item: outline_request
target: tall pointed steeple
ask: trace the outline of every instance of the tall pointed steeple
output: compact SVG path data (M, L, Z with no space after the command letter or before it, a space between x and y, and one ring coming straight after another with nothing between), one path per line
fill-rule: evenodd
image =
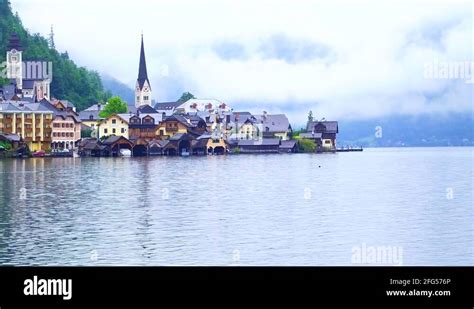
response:
M138 75L135 92L136 96L135 97L135 107L139 107L143 105L151 105L151 86L148 78L144 46L143 34L142 32L141 41L141 45L139 65L139 70Z
M138 81L140 85L140 88L142 88L145 81L148 81L149 84L149 82L147 72L146 60L145 55L144 44L143 35L142 33L141 42L141 48L140 55L139 70L137 82Z

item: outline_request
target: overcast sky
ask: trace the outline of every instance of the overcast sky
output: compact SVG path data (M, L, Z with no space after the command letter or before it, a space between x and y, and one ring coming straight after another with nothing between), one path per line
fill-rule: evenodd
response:
M316 117L330 119L366 118L397 113L408 114L454 111L472 112L472 96L474 84L469 84L463 79L427 79L427 71L437 63L473 61L473 1L249 1L214 1L140 0L128 1L106 0L12 0L12 8L19 12L25 26L31 31L47 35L54 24L56 47L61 51L66 51L79 64L112 76L133 87L137 78L140 36L143 29L149 74L156 102L176 99L183 90L190 91L198 97L219 99L240 110L279 112L287 112L292 122L303 123L309 109L313 110Z

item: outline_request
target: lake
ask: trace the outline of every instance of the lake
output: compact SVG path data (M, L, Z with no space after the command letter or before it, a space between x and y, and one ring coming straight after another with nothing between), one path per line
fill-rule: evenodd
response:
M179 158L175 157L124 158L39 158L11 160L0 160L0 264L5 265L365 265L474 265L473 240L474 233L473 188L474 147L456 148L388 148L366 149L362 152L326 154L235 155Z

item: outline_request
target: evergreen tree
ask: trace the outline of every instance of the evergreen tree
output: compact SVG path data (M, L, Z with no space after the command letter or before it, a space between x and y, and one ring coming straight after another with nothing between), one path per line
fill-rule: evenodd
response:
M55 49L54 35L53 26L52 24L51 27L51 31L49 37L49 41L48 39L49 46L51 49Z
M308 114L307 128L308 126L309 128L309 125L313 122L314 118L313 117L313 113L311 109Z
M0 62L0 87L9 83L9 81L6 77L6 65L2 65Z
M192 93L188 92L184 92L178 101L178 102L183 103L191 99L195 99L195 97Z

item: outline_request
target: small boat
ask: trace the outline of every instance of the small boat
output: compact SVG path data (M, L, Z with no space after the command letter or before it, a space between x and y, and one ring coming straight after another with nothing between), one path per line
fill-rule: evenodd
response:
M39 150L33 153L32 154L33 157L44 157L46 154L44 150Z
M131 157L132 155L132 154L131 150L127 149L120 149L120 156L125 157Z

